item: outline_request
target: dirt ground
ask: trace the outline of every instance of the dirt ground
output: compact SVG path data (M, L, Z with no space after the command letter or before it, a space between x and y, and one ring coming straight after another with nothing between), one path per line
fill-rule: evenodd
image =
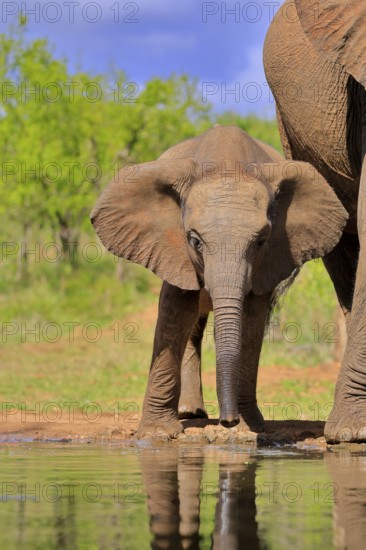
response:
M40 441L87 442L136 441L135 435L139 419L137 414L117 415L104 413L94 421L77 411L62 411L61 417L54 421L41 420L29 411L5 412L0 417L0 442L9 441ZM265 432L260 434L239 431L235 428L227 429L218 424L218 420L183 420L184 432L177 439L181 442L204 444L211 443L222 444L226 443L265 446L295 444L298 448L325 450L327 446L323 436L324 422L307 420L266 420ZM281 366L267 367L260 372L258 383L259 389L269 390L278 387L283 380L298 380L311 378L335 384L339 368L339 363L330 363L323 366L294 371L291 367ZM215 386L215 372L205 372L203 376L203 384Z
M87 421L81 414L75 413L72 418L62 418L55 422L35 421L28 412L26 416L19 412L11 416L11 420L1 422L0 430L0 442L37 441L83 442L87 443L96 442L127 441L132 443L136 440L135 436L137 423L126 422L123 418L116 419L113 414L104 414L95 422ZM212 443L220 444L224 443L263 446L294 444L300 448L326 449L326 444L322 435L324 427L324 422L304 421L267 421L265 432L261 434L239 431L235 428L227 429L218 424L218 420L208 420L199 419L183 421L184 433L177 438L179 442L203 444Z
M129 441L134 442L138 419L136 415L125 418L121 413L117 419L113 414L104 413L94 421L84 417L81 412L73 411L72 416L63 410L61 417L56 421L37 420L31 412L7 412L0 414L0 443L6 441L59 441L66 442ZM224 443L266 446L293 444L301 448L327 449L324 437L323 439L324 422L307 420L266 420L265 432L261 434L250 432L240 432L235 428L227 429L219 425L217 420L183 420L184 432L177 439L182 442L203 443ZM311 380L317 382L312 389L315 395L318 391L316 384L326 383L334 387L339 370L339 363L335 362L302 369L295 369L285 366L269 366L259 369L258 390L269 396L277 394L283 381L292 381L300 383ZM156 323L157 305L153 304L145 310L143 318L146 325ZM216 375L214 370L202 373L203 387L216 387ZM39 354L42 349L42 345L23 344L23 351L29 354L35 353ZM76 332L75 337L81 336Z

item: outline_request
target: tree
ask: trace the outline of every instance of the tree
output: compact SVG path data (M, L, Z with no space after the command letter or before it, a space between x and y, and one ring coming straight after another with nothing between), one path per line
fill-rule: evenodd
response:
M0 186L1 202L9 217L20 230L21 238L26 239L30 228L51 231L61 243L63 257L74 263L80 232L89 230L89 212L102 185L124 164L154 159L170 146L199 133L210 126L209 107L201 105L196 83L187 76L173 76L165 80L154 78L140 90L135 83L128 82L123 72L118 72L115 82L111 84L105 76L85 73L70 74L66 60L56 59L47 40L27 40L24 21L0 36L0 82L3 98L0 116L1 136L0 146L3 168Z

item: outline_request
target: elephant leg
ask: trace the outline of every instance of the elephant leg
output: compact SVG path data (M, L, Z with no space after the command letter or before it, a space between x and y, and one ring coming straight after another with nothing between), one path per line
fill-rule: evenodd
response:
M140 438L147 435L160 434L175 437L184 430L178 419L178 404L180 392L180 370L184 352L189 337L198 315L199 291L185 291L164 282L160 294L158 319L155 334L153 353L149 376L148 384L144 400L142 415L137 434Z
M265 330L266 321L268 316L271 293L266 294L262 296L256 296L251 292L244 300L244 309L242 327L241 359L242 363L240 374L238 397L238 408L240 416L240 425L245 429L261 433L264 429L264 419L258 407L256 394L259 359Z
M360 243L360 250L350 319L348 323L348 339L336 387L334 405L325 427L325 436L328 442L355 441L355 442L366 441L366 161L364 157L360 184L358 208L358 232Z
M353 298L354 286L356 276L359 252L359 240L357 235L344 233L341 238L337 246L327 255L323 258L323 262L333 283L338 299L340 305L346 318L347 325L349 324Z
M204 314L198 317L187 343L182 363L181 372L181 390L178 409L179 419L194 418L207 418L203 402L201 376L201 347L203 335L206 326L208 315Z

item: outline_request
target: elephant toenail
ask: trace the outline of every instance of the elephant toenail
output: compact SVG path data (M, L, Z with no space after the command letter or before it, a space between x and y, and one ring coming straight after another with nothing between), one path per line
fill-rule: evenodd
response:
M357 440L360 441L366 441L366 428L365 426L361 428L360 428L357 433Z
M351 441L352 437L352 432L350 428L343 428L338 432L337 439L340 441L347 442Z

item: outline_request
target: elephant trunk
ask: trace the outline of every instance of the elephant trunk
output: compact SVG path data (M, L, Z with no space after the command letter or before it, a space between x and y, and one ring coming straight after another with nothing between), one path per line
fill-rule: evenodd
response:
M238 398L238 389L241 359L242 321L244 296L248 290L249 276L248 270L245 265L242 269L239 268L236 272L225 276L228 285L216 285L212 287L211 295L213 303L215 330L216 360L216 374L217 392L220 411L220 423L229 427L239 422L237 402Z
M216 353L216 374L217 392L220 410L220 422L224 425L230 426L238 422L238 412L237 407L238 387L241 351L242 301L232 299L228 300L223 298L214 300L215 331Z

